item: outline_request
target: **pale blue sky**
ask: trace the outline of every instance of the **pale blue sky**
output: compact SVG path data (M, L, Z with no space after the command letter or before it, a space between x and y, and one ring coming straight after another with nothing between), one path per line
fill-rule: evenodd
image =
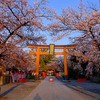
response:
M80 0L46 0L48 1L47 5L48 3L48 6L54 9L55 9L55 11L59 14L61 14L62 9L64 8L71 7L75 9L76 11L79 4L80 4ZM48 35L46 35L47 39L47 44L51 44L54 43L56 45L64 45L72 43L70 42L72 41L69 41L68 37L66 37L60 40L55 42L51 41L51 40L50 36L46 33L44 33ZM94 4L98 5L98 8L100 8L100 0L82 0L86 5L91 6L91 4L93 4L96 5ZM73 37L78 35L78 34L74 32L74 33ZM31 2L34 0L29 0ZM45 22L46 24L46 21Z

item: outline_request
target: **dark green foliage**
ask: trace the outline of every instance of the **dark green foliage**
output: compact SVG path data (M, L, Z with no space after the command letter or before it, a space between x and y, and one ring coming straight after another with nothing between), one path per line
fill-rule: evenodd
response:
M48 66L46 66L48 62L49 63L51 61L54 56L50 55L41 55L40 58L40 70L44 70L44 71L48 69Z
M34 76L32 75L27 75L26 78L29 79L34 79Z
M77 60L76 61L76 56L71 56L70 61L76 62Z

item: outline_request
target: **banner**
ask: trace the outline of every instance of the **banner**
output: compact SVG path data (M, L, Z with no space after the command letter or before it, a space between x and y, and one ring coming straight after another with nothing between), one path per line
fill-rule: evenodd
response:
M54 55L54 44L50 44L50 55Z

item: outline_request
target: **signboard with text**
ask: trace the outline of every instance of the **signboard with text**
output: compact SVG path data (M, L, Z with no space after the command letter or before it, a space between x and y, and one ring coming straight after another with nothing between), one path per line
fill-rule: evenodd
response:
M54 53L54 44L50 44L50 55L53 55Z

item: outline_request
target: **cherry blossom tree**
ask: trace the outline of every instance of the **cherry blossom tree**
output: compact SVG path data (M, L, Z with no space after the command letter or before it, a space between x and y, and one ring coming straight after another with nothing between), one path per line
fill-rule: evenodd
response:
M25 39L23 40L29 40L33 42L34 43L36 43L36 41L42 40L42 36L39 36L39 34L35 35L35 32L40 29L42 29L42 22L40 17L43 16L36 12L40 12L38 10L39 4L37 3L38 6L34 5L33 9L32 7L28 5L27 0L1 0L1 10L0 14L1 12L0 25L1 33L5 35L2 36L6 38L3 40L2 41L3 44L9 41L9 39L10 41L12 37L14 39L16 38L17 40L16 41L18 42L18 38L20 38L19 40L23 41L21 40Z
M48 9L46 9L45 2L46 4L46 0L34 0L33 4L31 5L29 5L28 0L0 0L0 63L7 65L8 62L13 62L13 60L17 59L18 62L22 62L23 63L22 66L26 60L24 62L25 56L24 58L25 54L21 54L21 49L17 49L20 47L21 48L23 46L27 46L27 44L44 44L46 40L44 36L40 33L43 28L42 18L49 18L50 14L50 11L48 14Z
M100 10L95 8L96 9L89 9L89 7L86 7L81 1L79 8L80 9L76 11L75 9L71 8L64 8L62 11L62 15L55 14L55 18L53 22L46 27L51 33L51 35L55 36L54 39L54 40L58 40L70 34L73 34L73 36L75 32L78 33L82 34L81 35L77 37L76 38L71 38L71 40L73 39L75 44L76 44L76 49L72 54L76 56L78 57L76 58L80 58L84 61L93 61L96 65L96 66L100 68Z

